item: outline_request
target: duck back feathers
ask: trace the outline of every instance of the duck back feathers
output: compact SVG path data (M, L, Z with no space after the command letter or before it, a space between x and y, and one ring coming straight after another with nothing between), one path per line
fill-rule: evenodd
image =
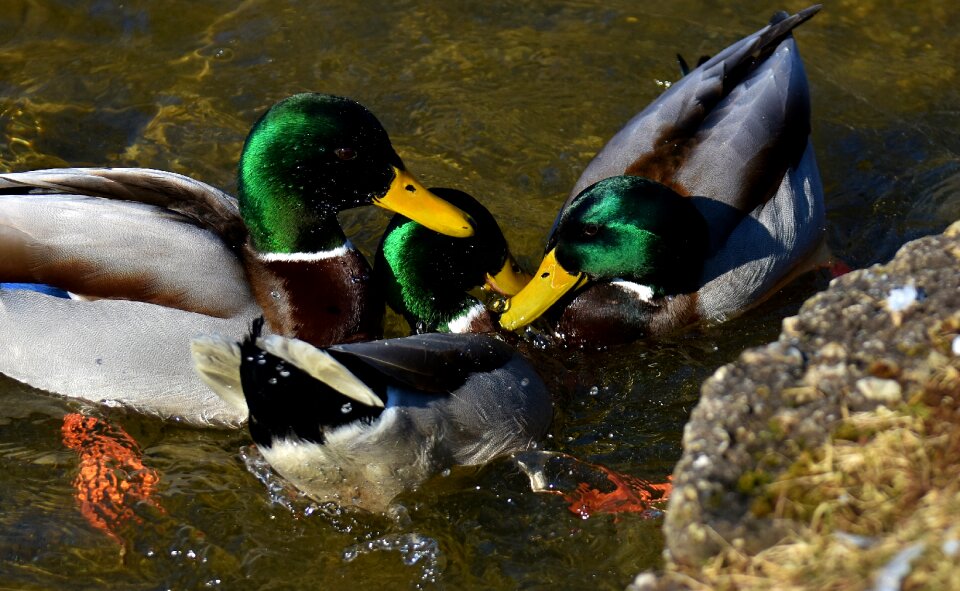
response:
M705 217L711 221L711 241L715 248L742 216L773 197L787 168L796 165L804 153L809 134L809 92L804 69L790 32L819 11L818 5L783 18L728 47L679 80L622 128L593 159L571 191L567 204L586 187L611 176L625 174L643 176L665 184L683 195L709 198L697 200Z

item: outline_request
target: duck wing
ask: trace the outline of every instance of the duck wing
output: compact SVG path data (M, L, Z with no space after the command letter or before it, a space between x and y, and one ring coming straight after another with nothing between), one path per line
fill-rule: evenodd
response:
M0 174L0 195L20 192L74 194L144 203L177 212L219 235L229 247L237 251L244 244L247 234L236 199L228 194L212 186L183 175L160 170L143 168L64 168Z
M236 427L246 418L245 409L228 405L203 384L194 371L189 340L201 333L215 332L241 339L259 309L249 309L230 318L220 318L173 309L142 302L110 300L80 301L52 297L31 291L0 289L0 372L32 386L73 398L125 407L162 418L176 418L195 426Z
M821 182L812 147L808 142L806 151L798 164L788 169L774 197L756 208L736 225L721 248L705 261L696 302L699 318L710 321L724 321L762 302L769 294L800 274L821 264L826 253L822 248L825 230L825 212Z
M544 435L552 419L552 404L550 394L539 375L514 349L495 338L483 335L443 334L435 333L388 340L331 347L328 351L375 391L384 392L388 407L400 407L407 418L406 434L436 446L436 453L453 459L459 464L472 465L484 463L500 455L525 449ZM397 433L393 437L402 438L404 433Z
M446 394L460 388L471 374L494 371L504 366L515 354L514 350L503 342L481 335L463 335L430 333L403 338L333 346L327 350L342 363L349 364L361 379L382 382L386 379L390 382L425 393Z
M0 253L0 281L47 283L83 296L141 301L227 319L254 304L241 263L219 235L210 229L196 225L192 219L172 210L142 203L78 195L54 194L25 194L21 195L0 195Z
M567 202L588 186L607 177L623 174L644 176L665 184L682 194L699 197L698 204L710 223L712 246L717 247L742 217L770 199L778 190L787 168L799 164L809 137L809 92L802 63L790 32L818 12L821 6L814 6L791 16L776 15L773 23L726 48L679 80L618 132L594 158L576 184Z

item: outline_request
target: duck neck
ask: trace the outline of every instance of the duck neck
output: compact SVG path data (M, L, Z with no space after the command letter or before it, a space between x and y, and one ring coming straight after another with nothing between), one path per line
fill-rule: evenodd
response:
M436 332L457 333L484 333L496 331L496 323L484 304L473 298L467 298L461 311L436 328Z
M405 284L396 282L385 284L385 294L391 306L404 316L414 331L418 333L431 332L467 332L469 331L456 328L469 321L485 306L475 298L464 292L452 292L437 286L430 286L418 281Z
M341 343L378 337L383 304L369 287L371 272L366 260L348 241L337 219L334 206L321 210L305 206L302 196L269 187L250 191L252 177L248 175L240 184L239 199L242 216L250 231L245 264L252 290L273 332L303 340L320 347Z
M342 246L331 250L316 252L301 251L292 253L272 252L260 252L249 243L245 264L252 291L272 331L283 336L295 337L318 347L326 347L334 344L380 338L383 303L376 289L371 289L371 271L362 254L347 241Z
M388 304L405 318L415 332L449 332L448 325L467 314L473 308L483 306L467 292L474 287L465 273L471 269L470 261L460 261L456 255L461 245L453 241L470 240L439 236L407 218L394 218L384 235L377 255L376 272Z
M262 253L315 253L331 251L343 246L347 241L334 210L317 212L307 208L298 196L272 195L264 199L251 199L241 193L240 200L241 215L250 231L250 239L255 250Z

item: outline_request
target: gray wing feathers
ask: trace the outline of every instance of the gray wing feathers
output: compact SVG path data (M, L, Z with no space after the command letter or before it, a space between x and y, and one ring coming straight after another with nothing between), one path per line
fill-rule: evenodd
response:
M473 374L462 391L463 395L452 396L446 410L448 426L443 444L448 447L458 463L468 465L478 465L504 454L528 449L545 436L552 418L551 396L543 382L518 354L497 372Z
M816 12L807 11L765 28L733 44L675 83L649 106L628 122L593 159L575 185L565 205L586 187L605 178L622 174L633 163L654 149L655 143L686 129L699 131L695 143L705 158L727 151L726 140L732 140L743 158L748 159L768 142L761 140L770 133L738 137L733 134L734 126L742 122L739 115L725 127L719 125L724 118L737 113L754 116L757 104L774 120L767 120L767 129L778 129L778 122L791 116L790 106L798 101L807 101L806 81L793 39L784 39L775 53L749 74L746 80L732 89L723 87L730 72ZM730 204L736 203L737 193L709 193L710 178L703 189L694 181L689 194L723 198ZM782 79L785 74L789 77L791 86L778 87L774 84L756 84L774 74ZM750 108L739 109L743 101L751 101L755 104ZM754 204L738 208L748 212ZM732 170L743 167L742 163L732 165ZM795 83L802 83L799 94Z
M708 104L713 96L719 97L722 92L726 63L740 59L766 28L728 47L704 64L676 82L646 108L631 119L604 147L590 163L573 188L566 203L588 186L605 178L622 174L636 160L653 149L655 141L692 114L702 113L704 103Z
M702 318L721 322L753 305L788 275L788 271L800 261L813 254L820 245L824 231L825 217L822 187L812 147L809 143L798 166L789 170L774 198L759 206L737 225L722 248L706 262L702 281L704 285L699 291L698 308ZM758 259L757 253L768 253Z
M777 191L787 166L796 164L809 138L809 93L804 69L793 39L785 39L766 63L732 90L705 119L681 168L675 178L691 195L706 196L741 213L750 211L767 200ZM728 215L726 221L708 217L711 232L711 248L716 248L739 218Z
M0 188L7 191L18 188L48 192L75 194L145 203L176 211L213 230L222 236L231 247L239 247L245 239L246 233L235 198L216 188L186 176L166 171L142 168L64 168L15 173L0 174Z
M240 262L216 234L192 224L184 217L166 210L139 203L60 194L0 196L0 249L4 254L0 264L0 281L19 281L47 283L87 296L141 300L221 317L229 317L250 306L253 300Z

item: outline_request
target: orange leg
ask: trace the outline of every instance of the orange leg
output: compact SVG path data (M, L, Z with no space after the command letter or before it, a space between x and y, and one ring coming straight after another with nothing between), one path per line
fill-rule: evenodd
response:
M73 413L65 416L62 428L63 445L77 452L79 459L79 471L74 481L74 486L81 513L92 525L105 533L116 542L122 543L119 533L122 527L129 522L139 523L140 519L131 507L138 502L145 502L154 507L160 508L153 496L159 484L159 474L142 463L142 452L136 441L120 427L97 418Z

